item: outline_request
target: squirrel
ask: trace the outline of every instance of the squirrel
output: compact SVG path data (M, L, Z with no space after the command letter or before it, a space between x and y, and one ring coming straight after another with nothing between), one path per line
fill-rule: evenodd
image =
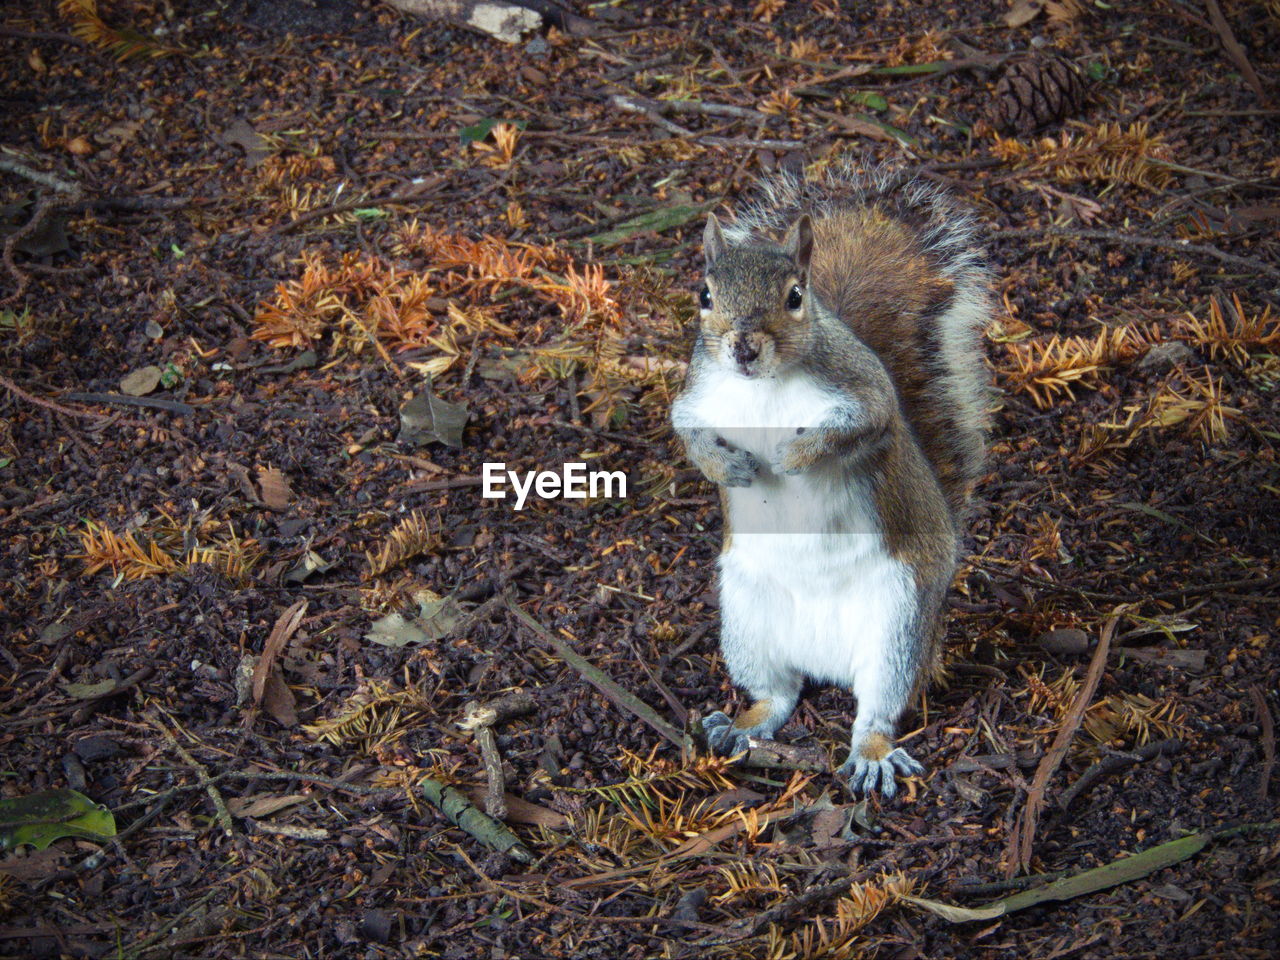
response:
M699 294L701 321L684 385L670 415L692 463L720 488L725 533L718 563L722 654L731 678L754 702L734 719L719 711L705 718L702 728L713 751L737 756L755 739L769 739L790 717L806 679L846 687L858 700L848 759L838 770L856 794L896 794L896 775L921 776L925 768L895 743L896 723L924 682L939 668L945 594L952 581L966 509L984 464L988 382L978 333L990 311L989 274L974 240L975 222L938 188L879 167L861 175L848 163L814 183L786 173L763 182L761 196L726 227L711 213L704 232L705 279Z

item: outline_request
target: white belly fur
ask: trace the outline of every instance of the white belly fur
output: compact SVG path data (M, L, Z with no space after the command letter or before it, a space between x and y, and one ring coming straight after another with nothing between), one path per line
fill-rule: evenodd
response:
M734 446L750 451L762 465L751 487L726 489L732 539L719 561L724 653L735 680L745 686L770 686L773 678L786 671L851 688L859 675L865 682L885 667L891 648L911 620L916 601L911 570L887 551L867 480L833 462L822 464L799 476L778 475L770 467L779 441L796 436L796 427L814 428L837 399L806 377L753 380L723 370L703 380L689 401L698 420L714 429Z

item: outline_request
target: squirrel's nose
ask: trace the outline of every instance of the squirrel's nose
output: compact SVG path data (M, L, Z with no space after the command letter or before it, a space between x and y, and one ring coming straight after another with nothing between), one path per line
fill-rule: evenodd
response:
M744 364L755 360L759 357L760 353L759 347L755 345L746 337L741 335L734 340L733 351L735 360L740 363Z

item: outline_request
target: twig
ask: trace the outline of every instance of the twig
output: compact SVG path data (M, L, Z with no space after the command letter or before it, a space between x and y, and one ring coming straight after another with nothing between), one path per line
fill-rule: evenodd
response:
M1040 237L1044 236L1086 239L1165 249L1178 252L1193 253L1211 257L1222 262L1260 272L1280 281L1280 270L1258 260L1227 253L1209 245L1192 243L1181 240L1140 236L1107 230L1074 230L1059 228L1015 228L1000 230L993 235L998 238Z
M742 761L743 766L771 769L799 770L805 772L827 772L830 768L829 758L821 751L815 748L805 748L774 741L758 740L753 738L749 742L749 749Z
M834 898L848 893L851 887L865 872L851 873L839 879L807 890L775 906L737 922L733 927L729 936L723 939L700 941L697 946L704 949L734 943L751 937L769 925L776 923L799 911L809 912L810 908Z
M458 477L453 479L414 482L406 484L398 489L399 493L438 491L443 490L475 486L481 486L484 478L478 477Z
M196 412L196 408L188 404L163 398L137 397L121 394L95 393L69 393L66 398L80 402L116 404L158 409L176 413L185 416L193 416Z
M1276 743L1273 719L1265 698L1260 688L1255 685L1250 687L1250 694L1255 706L1262 734L1262 744L1264 757L1258 794L1258 798L1261 803L1267 799L1270 781L1276 760Z
M65 406L56 402L34 396L16 385L13 381L0 374L0 386L22 399L33 404L66 416L100 420L104 421L110 418L92 411L80 410Z
M501 758L493 731L493 726L509 718L531 712L536 708L536 702L530 694L518 693L483 705L477 701L469 701L464 708L464 716L457 726L472 733L480 749L486 775L485 812L495 820L505 820L508 812L505 800L505 780Z
M983 896L988 897L1025 889L1056 880L1068 875L1069 871L1064 870L1051 873L1031 875L990 882L955 882L949 888L949 893L958 896Z
M1050 748L1040 762L1027 795L1025 804L1016 827L1011 834L1006 854L1004 867L1006 878L1012 877L1019 869L1027 870L1030 866L1032 847L1040 814L1045 802L1045 792L1049 781L1063 760L1098 686L1105 668L1113 634L1124 608L1117 608L1104 627L1084 681Z
M615 94L614 103L624 109L646 112L652 111L659 113L666 111L680 113L727 117L763 122L778 120L777 116L764 113L758 110L727 104L712 103L696 100L653 100L636 96L623 97ZM617 102L619 99L627 101L625 105Z
M217 819L226 836L231 836L235 832L232 818L221 793L210 776L206 767L198 762L181 744L164 723L157 722L164 737L184 761L195 771L201 786L205 789L214 805Z
M807 144L801 141L773 139L730 138L715 136L705 136L698 138L698 142L705 145L734 148L784 151L804 148Z
M74 194L79 192L80 188L77 184L64 180L52 174L36 170L17 161L4 157L0 157L0 171L10 172L62 193Z
M1061 808L1067 811L1077 798L1101 780L1127 768L1141 761L1149 760L1164 754L1177 752L1183 746L1178 739L1167 739L1161 741L1150 743L1127 754L1110 756L1100 759L1090 766L1062 796L1058 801Z
M369 198L331 205L308 212L286 223L277 226L268 231L267 236L273 237L287 234L311 222L324 217L357 209L370 208L394 204L408 204L430 198L432 189L439 184L430 183L422 185L414 192L392 195L380 198Z
M1219 5L1218 0L1205 0L1211 22L1219 37L1228 56L1241 72L1260 100L1265 105L1269 102L1265 90L1259 77L1235 36Z
M532 853L508 827L487 815L475 806L461 792L430 777L425 777L421 782L420 788L425 798L444 814L447 819L490 848L509 855L522 863L532 863L535 858Z
M507 596L504 603L512 613L544 642L553 648L558 655L615 704L645 722L657 732L678 746L683 746L683 737L680 730L661 718L652 708L621 687L603 672L589 662L543 626Z
M697 135L695 132L669 121L647 102L639 99L618 94L610 96L610 102L616 107L627 112L637 113L645 116L655 124L667 131L683 138L696 139Z

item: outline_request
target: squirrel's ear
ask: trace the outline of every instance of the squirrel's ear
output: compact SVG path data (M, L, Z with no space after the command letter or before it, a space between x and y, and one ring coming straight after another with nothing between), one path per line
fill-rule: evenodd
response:
M814 243L811 217L805 213L791 228L788 232L784 245L785 250L792 258L801 276L807 277Z
M708 268L724 253L727 245L718 218L713 214L709 214L703 237L703 251Z

